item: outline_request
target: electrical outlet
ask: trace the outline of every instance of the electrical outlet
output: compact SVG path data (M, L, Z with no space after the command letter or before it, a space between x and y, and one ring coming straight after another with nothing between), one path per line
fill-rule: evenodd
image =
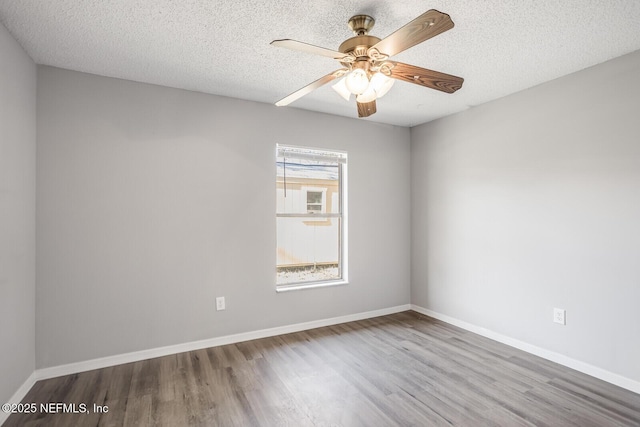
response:
M566 311L563 309L558 308L554 308L554 314L553 321L556 323L563 324L561 325L566 325Z
M217 297L216 300L216 310L218 311L225 310L225 297Z

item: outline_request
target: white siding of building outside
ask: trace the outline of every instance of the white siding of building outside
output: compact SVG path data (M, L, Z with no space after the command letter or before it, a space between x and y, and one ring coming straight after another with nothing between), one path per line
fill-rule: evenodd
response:
M337 264L339 256L338 240L339 226L339 218L319 218L315 220L311 218L282 217L277 219L277 233L278 249L277 266L286 266L328 264ZM295 206L306 211L306 191L315 188L326 191L328 187L318 187L308 184L300 189L287 188L286 199L282 188L277 188L278 211L285 211L283 204ZM339 202L337 193L332 193L330 213L338 213Z

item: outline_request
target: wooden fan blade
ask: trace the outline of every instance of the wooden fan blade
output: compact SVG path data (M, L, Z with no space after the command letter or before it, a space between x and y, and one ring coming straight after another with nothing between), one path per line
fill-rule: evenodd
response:
M277 106L285 106L295 101L303 96L341 76L345 74L348 70L343 68L335 71L329 74L324 76L310 84L287 96L274 104Z
M440 12L435 10L429 10L382 40L372 47L380 52L389 56L395 55L409 48L429 39L450 29L453 28L454 24L449 15Z
M452 93L461 88L464 81L463 78L435 71L411 65L398 62L393 62L394 66L391 70L391 77L400 80L420 85L448 93Z
M357 102L358 117L367 117L372 115L377 112L376 105L376 100L372 100L374 101L363 103Z
M339 59L348 56L343 53L336 51L324 48L301 42L289 39L284 39L280 40L275 40L271 42L271 45L286 48L292 50L304 52L327 57L335 59Z

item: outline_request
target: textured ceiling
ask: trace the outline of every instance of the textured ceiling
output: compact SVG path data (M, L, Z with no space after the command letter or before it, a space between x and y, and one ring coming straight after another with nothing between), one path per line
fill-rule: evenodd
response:
M406 0L390 1L371 0L355 1L239 0L233 1L181 0L0 0L0 20L37 63L101 75L263 102L272 103L339 67L335 60L269 46L270 40L289 38L336 50L342 41L352 36L345 22L353 15L363 13L373 16L377 22L370 34L383 38L427 10L435 9L451 15L455 28L393 57L399 61L463 77L465 81L462 89L451 95L399 81L385 97L378 101L378 112L366 120L405 126L413 126L478 105L640 49L640 1L634 0L439 1ZM300 108L357 118L355 101L346 102L335 93L328 84L285 108Z

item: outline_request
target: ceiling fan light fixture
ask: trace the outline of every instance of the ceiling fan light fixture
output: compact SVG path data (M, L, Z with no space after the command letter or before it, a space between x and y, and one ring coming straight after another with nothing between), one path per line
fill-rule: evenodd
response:
M369 79L367 73L362 68L356 68L349 72L345 78L346 87L351 93L355 95L359 95L365 92L369 85Z
M370 83L370 87L372 87L376 94L376 98L382 98L391 88L395 82L395 80L386 76L380 72L376 72L372 77Z
M332 85L332 89L336 92L347 101L351 100L350 99L351 93L347 87L346 84L346 79L344 78L339 80L336 84Z

